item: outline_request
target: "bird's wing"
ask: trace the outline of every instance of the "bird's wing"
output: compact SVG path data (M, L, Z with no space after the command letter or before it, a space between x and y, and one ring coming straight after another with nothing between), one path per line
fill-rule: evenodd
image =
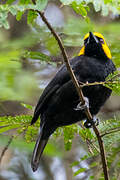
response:
M35 109L33 118L31 122L31 124L35 123L42 111L42 110L44 111L47 104L47 103L54 93L63 86L69 81L71 80L70 74L69 73L65 65L63 65L60 69L55 76L48 85L43 92L39 100ZM84 62L84 58L81 57L81 55L70 60L70 63L73 70L78 80L79 81L83 81L83 78L86 81L88 81L88 76L90 79L90 74L92 74L91 71L89 75L89 68Z
M37 104L35 109L33 118L31 122L31 124L35 123L41 113L41 112L43 108L47 103L49 99L55 92L60 87L65 83L70 80L70 76L69 73L64 65L63 65L57 73L56 75L51 81L45 89L42 94Z

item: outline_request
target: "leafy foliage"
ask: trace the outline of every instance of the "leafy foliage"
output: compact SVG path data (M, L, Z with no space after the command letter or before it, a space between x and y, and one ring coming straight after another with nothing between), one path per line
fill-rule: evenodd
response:
M26 53L25 51L25 56L26 58L37 59L41 61L50 62L50 57L44 54L39 52L35 52L31 51L32 52L28 51Z
M112 89L112 90L115 94L119 94L120 93L119 89L120 91L120 75L119 71L117 71L113 74L111 74L107 77L106 82L106 86L111 89Z
M86 0L77 1L79 0L59 0L65 5L72 5L72 6L75 11L75 12L79 14L80 13L83 17L87 15L87 11L88 9L89 10L88 6L91 2L92 3L96 12L100 11L100 9L103 16L107 16L109 12L110 11L114 13L114 14L118 14L120 9L119 6L119 4L120 6L119 1L116 1L114 2L110 0L93 0L95 1L90 0L84 1ZM86 8L87 6L87 9Z
M71 126L67 126L63 128L64 140L65 148L66 150L70 150L72 145L72 141L75 135L75 132L76 134L79 130L79 127L77 125L73 125L71 128Z
M76 13L82 15L84 17L88 16L87 15L87 10L89 10L89 8L84 2L79 4L75 1L74 0L71 4L72 8L74 9Z
M7 0L7 1L6 5L1 5L0 8L0 26L2 26L6 28L7 30L9 27L9 25L7 19L9 11L12 15L16 16L17 20L20 20L25 11L28 10L28 23L34 22L33 21L35 18L36 20L37 14L35 11L35 10L42 11L46 6L48 2L48 0L37 0L36 3L37 4L33 4L31 0L19 0L18 5L16 2L13 6L12 3L16 0ZM89 11L89 4L91 4L92 3L96 12L101 11L101 12L103 16L107 16L110 11L114 14L119 14L120 7L119 6L119 1L114 2L110 0L99 0L101 1L96 0L92 1L93 0L86 0L88 1L83 0L79 1L77 0L60 0L63 4L64 5L69 5L74 9L76 13L81 15L84 17L88 16L87 15L87 11Z
M9 29L9 24L7 20L9 11L13 16L16 16L17 20L21 20L22 16L26 10L30 10L28 14L28 24L30 20L31 21L34 21L32 20L36 18L36 13L32 13L31 10L37 10L42 11L45 7L47 4L47 0L38 0L36 1L36 5L32 4L30 0L24 1L19 1L19 3L17 4L11 5L13 1L9 0L7 3L10 5L5 4L7 5L1 5L0 8L0 27L2 27L2 26L7 29Z
M14 116L16 117L8 116L0 117L0 134L3 134L1 133L6 132L13 129L16 129L17 133L15 136L17 136L17 134L21 134L25 133L25 138L27 142L31 142L34 141L34 138L37 134L38 129L39 125L39 121L37 124L37 126L30 126L31 118L33 118L29 115L23 115L19 116Z

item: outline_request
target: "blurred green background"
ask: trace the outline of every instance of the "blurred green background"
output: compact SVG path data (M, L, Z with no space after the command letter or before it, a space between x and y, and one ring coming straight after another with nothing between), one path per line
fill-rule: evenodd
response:
M6 116L27 115L28 121L30 121L33 110L27 108L20 103L28 104L35 106L39 97L46 86L55 74L62 63L63 59L57 43L44 24L38 16L33 26L27 24L27 13L24 13L21 20L17 21L15 17L9 14L8 19L10 29L0 28L0 116ZM87 180L93 172L97 175L99 171L89 168L89 163L93 161L91 158L88 162L84 161L78 165L72 167L72 163L77 160L81 161L83 156L88 154L87 146L77 134L73 141L71 151L65 151L64 147L63 138L52 138L46 148L40 164L39 170L35 173L32 172L30 165L30 159L35 142L29 143L29 136L32 135L28 133L26 136L27 142L22 139L22 134L19 139L19 140L15 138L10 146L10 148L6 153L2 160L0 172L0 180L76 180ZM90 21L75 13L71 7L65 6L61 6L61 2L50 0L45 10L45 14L48 20L58 33L62 39L69 57L72 58L78 54L83 44L83 38L86 33L90 31L100 32L104 35L112 54L112 58L119 71L120 61L120 15L114 11L107 14L107 16L102 16L100 11L96 12L91 3L90 6L90 10L88 14ZM113 93L112 97L107 102L99 114L102 120L115 117L119 117L120 107L120 99L119 95ZM17 132L15 130L13 131L7 131L7 136L2 134L0 140L0 152L8 142L8 137ZM86 173L84 172L79 175L74 177L73 174L78 168L85 168L87 169ZM4 0L1 4L5 4ZM30 51L39 53L29 53L32 52ZM39 121L37 126L39 128ZM57 131L55 135L57 137Z

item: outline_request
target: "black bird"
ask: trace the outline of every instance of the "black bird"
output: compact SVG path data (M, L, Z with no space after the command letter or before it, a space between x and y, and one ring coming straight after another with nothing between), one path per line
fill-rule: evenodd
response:
M75 123L82 120L87 119L84 110L78 106L80 106L79 98L75 87L67 70L65 65L63 65L45 89L42 94L35 109L34 115L31 124L34 124L37 120L40 115L40 132L33 152L31 166L34 172L37 170L42 153L48 141L49 137L58 127ZM96 82L104 82L107 76L112 73L116 70L115 66L111 60L111 54L109 49L104 38L100 33L94 32L94 33L90 32L85 35L84 40L84 45L80 51L77 57L70 60L70 63L78 82L86 83L87 82L91 83ZM90 86L83 87L83 92L84 96L88 99L89 103L89 108L91 113L93 117L98 113L100 109L109 97L112 91L108 88L102 85L96 85ZM91 124L86 120L85 126L90 128Z

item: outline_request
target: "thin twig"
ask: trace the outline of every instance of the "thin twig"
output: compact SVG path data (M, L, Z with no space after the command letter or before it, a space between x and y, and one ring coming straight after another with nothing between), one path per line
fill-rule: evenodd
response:
M94 142L89 139L84 137L87 143L89 143L89 145L93 147L99 154L100 152L100 150L94 145L96 144L92 143ZM79 124L81 128L85 130L85 128L81 123Z
M36 10L42 19L43 21L51 32L55 38L58 43L59 46L63 56L65 64L66 64L67 69L70 74L72 80L75 86L79 96L80 100L83 103L81 104L85 104L85 100L84 97L82 90L82 88L79 84L74 74L69 62L68 57L63 44L62 43L62 42L59 36L52 27L44 15L44 13L40 11ZM100 149L100 151L102 163L104 175L105 180L109 180L108 170L106 158L104 146L101 136L96 126L94 125L93 124L93 129L97 137ZM86 108L85 113L90 122L92 122L93 118L89 110L89 108ZM35 4L35 0L32 0L34 4Z
M120 77L120 73L116 74L112 77L113 78L106 80L109 81L116 79L118 77Z
M79 96L82 103L83 104L85 104L85 100L82 92L80 89L82 88L79 86L79 84L74 74L69 62L68 57L63 44L58 34L57 34L49 23L44 15L44 13L37 10L36 10L39 14L43 21L47 26L48 28L51 32L55 38L58 43L59 46L63 56L64 60L65 63L67 68L68 72L70 72L70 77L71 75L72 81L73 81ZM91 118L92 120L92 115Z
M13 136L11 136L7 144L2 151L0 158L0 165L1 163L3 158L5 154L8 149L8 148L10 145L13 139Z
M100 153L100 151L90 139L86 139L88 140L90 145L99 153Z
M89 141L89 140L86 139L86 143L88 147L88 151L93 155L94 155L93 151L91 147L91 145Z
M107 85L111 84L109 85L114 84L118 84L120 82L116 80L116 81L109 82L111 81L109 80L110 81L99 82L87 83L89 82L84 83L80 82L80 85L83 89L83 87L90 86L102 85L106 85L109 84Z
M101 133L101 137L114 133L119 132L120 131L120 127L116 127L118 128L114 128L109 130L102 134Z

